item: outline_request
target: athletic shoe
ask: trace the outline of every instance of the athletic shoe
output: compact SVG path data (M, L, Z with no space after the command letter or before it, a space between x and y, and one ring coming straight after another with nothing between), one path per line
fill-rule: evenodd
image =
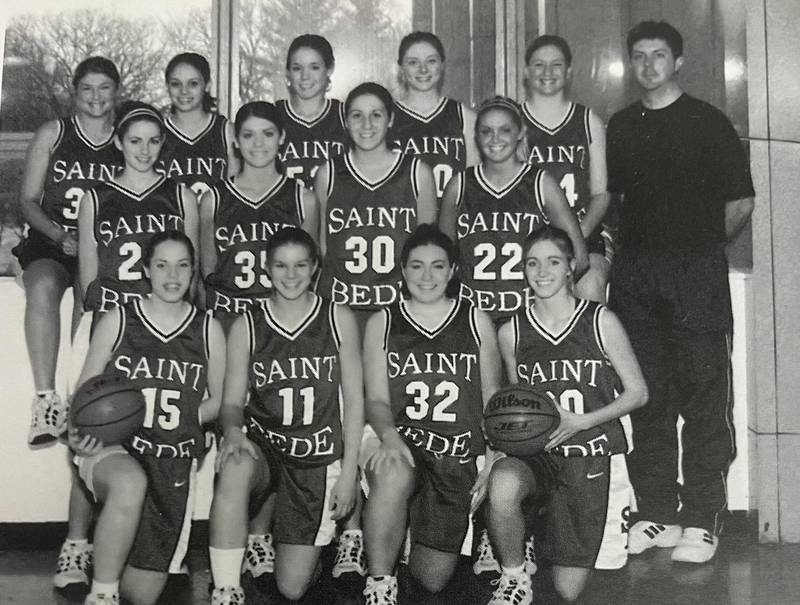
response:
M274 572L275 552L271 533L266 535L249 535L247 547L242 567L242 573L249 572L253 578L257 578L264 574L270 574Z
M28 442L32 445L41 445L50 443L56 440L66 431L69 406L61 400L57 393L53 392L43 396L35 395L32 404L32 414Z
M225 587L221 588L214 588L211 599L211 605L244 605L245 601L245 593L241 587Z
M396 605L398 597L398 589L397 578L394 576L384 576L380 581L372 577L367 577L365 589L362 591L365 597L365 605Z
M481 533L479 542L477 548L476 558L473 564L473 571L476 576L485 572L499 572L501 571L499 562L495 559L491 543L488 535L488 531L485 528Z
M362 576L366 576L366 561L363 543L363 534L361 529L354 530L344 530L339 538L336 556L332 572L332 577L337 578L345 573L356 573Z
M64 588L72 584L89 584L88 571L92 564L92 557L93 551L92 546L87 543L78 544L67 539L62 546L58 558L56 574L53 577L53 584L58 588Z
M671 554L671 559L676 562L697 563L704 563L710 561L714 556L719 542L718 538L705 529L694 527L688 527L683 529L683 533Z
M503 573L499 579L492 581L492 585L498 586L493 593L491 599L487 605L530 605L533 599L531 578L526 572L518 575L512 575Z
M681 537L681 529L679 525L657 523L650 521L638 521L629 529L628 544L628 548L629 554L634 555L639 554L653 547L670 548L675 547Z
M83 605L120 605L119 596L116 594L109 596L102 594L95 595L89 594L86 598Z
M534 537L530 536L526 542L525 547L525 558L524 567L525 573L531 576L535 575L538 569L534 548Z

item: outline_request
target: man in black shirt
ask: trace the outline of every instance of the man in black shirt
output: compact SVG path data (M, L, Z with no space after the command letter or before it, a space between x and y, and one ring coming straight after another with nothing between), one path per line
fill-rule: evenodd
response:
M629 32L627 43L631 67L642 92L642 99L614 115L609 122L607 149L610 193L621 196L619 250L612 268L610 303L627 329L649 386L649 404L632 414L634 450L629 457L630 475L636 492L638 509L629 536L629 552L634 555L654 546L673 547L672 560L699 563L710 560L715 554L723 515L727 512L725 479L729 465L735 456L730 371L730 340L732 321L725 243L745 224L752 211L754 192L746 158L736 132L724 114L712 106L682 92L676 77L683 63L681 34L667 22L642 22ZM677 415L685 420L682 434L684 486L678 486Z

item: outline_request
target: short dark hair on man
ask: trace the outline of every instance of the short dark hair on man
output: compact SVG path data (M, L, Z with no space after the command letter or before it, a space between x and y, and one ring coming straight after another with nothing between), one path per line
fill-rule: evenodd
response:
M627 47L629 58L632 54L633 46L641 40L659 39L664 40L671 49L674 59L681 57L683 53L683 40L682 36L678 30L666 21L642 21L630 30L627 36Z

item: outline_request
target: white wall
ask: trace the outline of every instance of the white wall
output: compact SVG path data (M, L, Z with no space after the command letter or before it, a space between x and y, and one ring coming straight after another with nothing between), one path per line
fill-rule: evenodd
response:
M68 449L62 444L34 450L27 444L33 386L23 332L24 293L12 278L0 278L0 308L3 314L0 323L0 398L3 420L0 425L0 522L37 522L66 520L69 488ZM736 400L735 419L739 456L731 468L729 479L730 506L732 510L748 510L747 417L746 399L748 382L748 354L747 340L752 334L752 300L749 276L732 272L731 282L736 328L734 336L734 391ZM211 494L211 464L206 463L201 473L199 485L197 518L207 518ZM68 319L72 301L68 293L62 307L62 349L58 358L66 362L69 356ZM61 363L58 376L59 392L63 394L66 387L67 363ZM210 452L207 462L213 461L214 452Z

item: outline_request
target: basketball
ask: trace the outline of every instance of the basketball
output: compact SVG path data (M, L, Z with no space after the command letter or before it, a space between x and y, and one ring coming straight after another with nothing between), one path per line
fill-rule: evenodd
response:
M542 451L549 440L549 435L560 425L560 415L553 400L548 396L532 389L529 385L519 384L505 387L497 391L490 399L484 411L486 436L492 447L512 456L527 457L535 455Z
M143 425L146 409L145 400L141 390L133 388L130 380L119 374L100 374L89 379L75 392L70 410L72 425L82 433L90 435L100 440L106 445L120 444L130 437Z

